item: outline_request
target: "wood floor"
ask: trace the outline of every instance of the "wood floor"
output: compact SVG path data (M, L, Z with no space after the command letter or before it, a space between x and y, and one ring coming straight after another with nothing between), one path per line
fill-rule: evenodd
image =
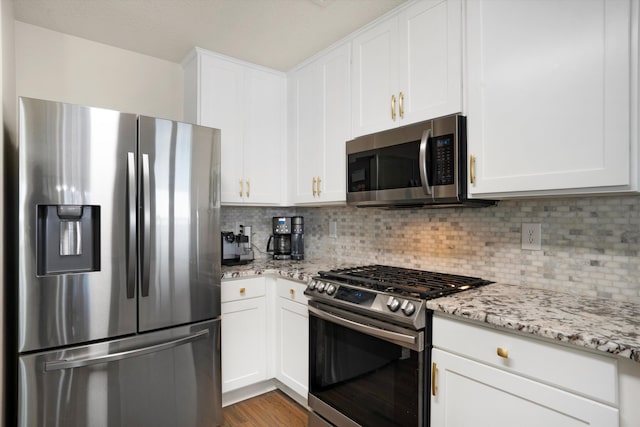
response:
M307 427L308 423L308 411L291 399L279 390L275 390L253 398L223 408L223 427L275 427L279 426L294 427Z

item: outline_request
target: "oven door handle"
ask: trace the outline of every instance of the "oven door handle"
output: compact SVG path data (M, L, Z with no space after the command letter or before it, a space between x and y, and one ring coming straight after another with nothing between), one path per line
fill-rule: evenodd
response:
M338 324L357 331L389 341L391 341L408 344L414 346L418 344L417 337L390 331L362 324L324 311L308 305L308 310L319 318Z

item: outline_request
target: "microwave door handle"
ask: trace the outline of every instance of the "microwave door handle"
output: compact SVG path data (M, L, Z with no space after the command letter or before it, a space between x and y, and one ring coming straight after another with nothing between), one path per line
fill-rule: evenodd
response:
M433 187L430 185L428 177L429 177L429 172L427 169L427 162L432 159L427 159L429 141L432 136L432 129L424 130L422 137L420 145L419 160L419 167L421 180L423 189L426 195L433 195Z

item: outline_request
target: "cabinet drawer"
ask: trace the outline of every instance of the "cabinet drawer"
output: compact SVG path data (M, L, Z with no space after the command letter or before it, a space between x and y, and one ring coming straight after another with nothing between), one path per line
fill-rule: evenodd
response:
M457 354L574 392L617 406L617 363L615 358L603 356L553 343L523 336L507 331L499 331L486 327L435 315L433 321L433 346ZM498 355L499 350L504 356Z
M308 300L304 293L305 288L306 290L306 284L301 282L294 281L288 280L278 279L278 283L277 287L278 291L278 296L290 300L306 305Z
M221 284L221 301L224 302L233 301L262 296L264 296L266 292L265 277L258 277L256 278L229 280L223 280Z

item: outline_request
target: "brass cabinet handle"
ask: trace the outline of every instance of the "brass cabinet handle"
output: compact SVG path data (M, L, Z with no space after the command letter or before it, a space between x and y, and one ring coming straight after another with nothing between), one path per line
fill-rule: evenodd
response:
M402 92L400 92L399 95L399 114L400 118L403 118L404 113L403 106L403 99L404 97Z
M470 157L470 164L469 168L470 172L470 183L473 184L475 183L475 165L476 161L475 160L475 156L471 154Z
M240 185L239 189L240 187L239 196L242 197L243 195L243 181L241 178L239 181L239 187Z
M317 194L316 187L316 177L313 177L312 180L312 191L314 198Z
M246 293L246 288L243 287L239 289L240 294L243 295Z
M295 296L295 289L291 288L289 291L289 292L291 296Z
M250 196L251 186L250 181L248 178L246 182L247 184L247 188L246 195L248 199Z
M395 95L392 95L391 98L391 117L394 122L396 118L395 108L395 104L396 100Z
M497 355L501 357L506 359L509 357L508 350L501 347L498 347L497 350Z
M320 196L321 192L321 179L318 175L317 180L317 196Z
M437 374L438 372L437 365L434 361L434 363L432 363L432 373L431 377L432 381L431 387L432 395L435 396L437 395Z

